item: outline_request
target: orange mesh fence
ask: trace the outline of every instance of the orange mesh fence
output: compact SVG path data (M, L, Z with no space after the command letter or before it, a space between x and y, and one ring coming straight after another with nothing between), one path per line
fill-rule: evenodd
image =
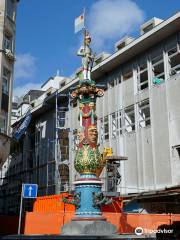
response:
M25 221L25 234L59 234L63 225L71 221L74 216L75 212L75 207L70 204L66 204L62 201L62 197L72 198L72 196L67 193L57 195L44 197L38 197L34 204L33 212L27 213ZM134 233L135 227L141 227L145 229L153 230L157 229L160 225L170 225L174 221L180 221L180 214L127 214L122 212L122 198L115 198L112 204L104 206L102 208L103 215L106 219L117 227L118 233Z

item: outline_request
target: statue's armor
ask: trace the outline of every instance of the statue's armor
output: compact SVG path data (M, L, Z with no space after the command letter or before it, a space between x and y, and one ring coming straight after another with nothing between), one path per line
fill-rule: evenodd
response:
M90 70L91 70L92 66L92 51L90 47L88 46L86 46L84 50L84 57L82 59L82 63L84 68Z
M77 55L82 57L83 72L84 78L85 79L90 79L90 75L92 67L93 67L94 55L93 56L92 51L88 44L84 45L86 46L81 46L81 47L77 53Z

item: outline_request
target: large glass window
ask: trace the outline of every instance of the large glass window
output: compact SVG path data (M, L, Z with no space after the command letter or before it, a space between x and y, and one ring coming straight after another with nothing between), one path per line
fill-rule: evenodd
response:
M8 94L9 93L9 89L10 77L10 71L8 69L4 68L3 69L3 75L2 79L3 77L2 89L3 93Z
M141 128L150 125L150 110L149 99L147 99L139 103L139 125Z
M134 105L133 105L131 106L130 106L126 108L125 107L124 113L125 129L126 132L130 132L134 130L135 130L135 116L134 109Z

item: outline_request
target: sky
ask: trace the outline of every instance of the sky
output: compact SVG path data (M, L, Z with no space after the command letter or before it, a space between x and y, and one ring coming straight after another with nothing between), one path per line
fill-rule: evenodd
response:
M114 50L114 44L123 37L127 35L138 38L140 30L140 25L155 16L165 20L180 10L180 0L20 0L17 11L16 28L16 58L14 76L14 96L21 96L31 89L39 89L42 83L46 81L49 77L56 75L58 70L61 76L70 77L81 65L81 59L75 55L82 42L82 32L74 34L74 21L82 12L85 7L85 22L92 38L92 49L97 54L103 51L113 54Z

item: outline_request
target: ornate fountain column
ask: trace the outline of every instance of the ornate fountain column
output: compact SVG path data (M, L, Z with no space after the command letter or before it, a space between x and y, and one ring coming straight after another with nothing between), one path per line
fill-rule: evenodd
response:
M116 230L115 226L107 222L105 218L102 216L101 205L110 203L112 201L103 196L101 189L102 185L102 181L99 179L99 175L105 164L104 156L99 152L97 141L98 137L96 109L96 99L103 96L104 92L103 90L96 87L96 83L91 78L91 71L93 64L94 56L90 47L91 38L89 34L86 30L84 33L84 46L78 51L78 55L82 57L83 73L83 79L81 79L76 87L71 94L72 99L77 99L79 106L79 119L80 126L78 130L78 134L79 142L75 157L74 164L75 169L79 174L79 178L73 183L75 186L75 193L73 201L69 202L66 199L65 202L75 204L76 208L75 217L71 223L64 225L63 230L62 228L64 234L110 234L115 232Z

